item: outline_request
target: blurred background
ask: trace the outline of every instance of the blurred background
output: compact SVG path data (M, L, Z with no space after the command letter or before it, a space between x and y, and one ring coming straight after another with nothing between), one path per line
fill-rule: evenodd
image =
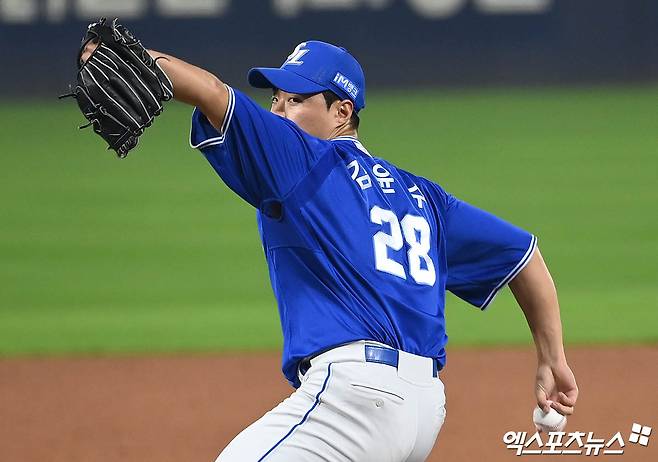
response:
M246 72L252 65L278 66L300 41L317 38L344 46L362 62L369 87L359 135L372 153L438 182L452 193L535 233L560 291L566 340L571 344L658 342L658 3L654 0L108 0L0 0L0 356L278 349L280 344L278 317L255 224L255 211L229 191L188 143L190 108L172 102L128 158L119 162L93 132L76 130L84 121L73 101L56 101L75 78L76 53L87 24L100 16L117 17L151 48L161 50L211 70L236 88L247 90ZM529 344L530 338L520 311L506 292L483 314L450 296L447 311L450 346ZM257 100L267 105L268 93L252 93Z

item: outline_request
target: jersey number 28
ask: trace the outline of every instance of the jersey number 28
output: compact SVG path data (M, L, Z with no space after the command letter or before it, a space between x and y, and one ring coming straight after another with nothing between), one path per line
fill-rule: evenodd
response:
M407 276L404 266L397 261L389 257L389 248L394 251L400 251L406 242L408 248L407 257L409 264L409 273L416 283L430 286L434 285L436 278L435 268L432 260L429 255L430 247L430 227L426 219L420 216L406 214L403 219L399 220L393 211L374 206L369 213L371 222L379 225L390 224L390 234L380 230L373 237L373 243L376 269L393 275L406 280Z

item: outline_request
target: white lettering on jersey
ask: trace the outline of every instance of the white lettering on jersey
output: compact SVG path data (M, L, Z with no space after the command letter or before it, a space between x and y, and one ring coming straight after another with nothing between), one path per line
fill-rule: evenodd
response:
M389 256L388 250L400 251L406 241L407 249L407 258L409 266L409 273L417 284L433 286L436 280L435 267L429 253L431 249L431 233L430 226L425 217L407 214L400 222L393 211L374 206L371 210L370 215L371 222L380 225L387 223L390 227L390 233L381 230L373 235L373 245L375 260L375 269L406 280L406 273L403 265Z
M405 240L409 246L408 252L409 272L413 279L419 284L432 286L435 282L436 278L435 270L433 262L429 256L430 246L430 228L426 219L422 217L408 214L400 222ZM420 261L425 263L424 268Z
M403 265L388 257L388 247L397 252L403 248L403 239L399 221L396 215L391 211L376 206L371 209L370 216L371 222L380 225L387 223L390 225L390 234L383 231L378 231L373 237L373 245L375 256L375 266L377 270L396 276L406 280L406 275Z
M419 208L422 209L424 204L426 201L425 197L423 195L417 185L414 184L413 187L407 189L411 194L412 198L416 199Z
M379 164L375 164L373 167L373 172L379 185L384 193L388 194L395 193L395 191L392 185L395 181L387 170Z
M351 173L351 178L357 182L362 190L368 189L368 188L372 187L372 182L370 176L366 173L360 176L358 175L361 171L361 167L356 159L347 165L348 169L354 169Z

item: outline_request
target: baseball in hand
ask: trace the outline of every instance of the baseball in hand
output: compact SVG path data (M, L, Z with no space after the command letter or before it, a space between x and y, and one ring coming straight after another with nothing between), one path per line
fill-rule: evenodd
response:
M566 427L567 417L559 413L553 408L547 413L537 406L534 410L533 415L533 421L538 431L543 432L556 432L561 431Z

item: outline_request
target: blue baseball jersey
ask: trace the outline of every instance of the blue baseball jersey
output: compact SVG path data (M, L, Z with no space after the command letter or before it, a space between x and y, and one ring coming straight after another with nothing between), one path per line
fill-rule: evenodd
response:
M229 87L229 106L221 129L217 131L197 108L192 115L191 146L199 148L224 182L238 195L257 209L257 221L269 270L272 288L277 299L284 342L282 364L283 373L293 386L300 386L296 370L301 359L354 340L374 340L407 352L437 359L445 365L447 340L444 311L446 290L484 310L499 290L517 274L529 260L537 242L533 235L446 193L438 184L403 170L385 160L372 156L356 138L346 136L324 141L305 133L293 122L265 110L242 93Z

